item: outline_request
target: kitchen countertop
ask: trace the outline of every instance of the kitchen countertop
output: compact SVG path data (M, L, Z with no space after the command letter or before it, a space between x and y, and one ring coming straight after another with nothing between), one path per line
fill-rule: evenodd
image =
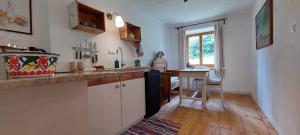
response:
M27 78L10 79L4 78L0 78L0 90L6 89L19 88L48 85L55 84L72 82L88 80L93 80L98 79L111 77L119 75L123 73L127 73L144 72L148 70L149 70L149 68L143 67L133 67L131 68L120 69L112 70L106 70L101 72L97 71L87 71L76 73L59 73L49 77L45 77Z

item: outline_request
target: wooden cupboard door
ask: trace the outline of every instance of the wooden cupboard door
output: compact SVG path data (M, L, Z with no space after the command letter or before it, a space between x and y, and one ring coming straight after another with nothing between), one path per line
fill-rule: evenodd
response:
M114 83L88 87L89 113L90 135L114 135L121 131L122 128L121 123L122 118L121 117L121 102L120 83L118 82L119 83Z
M125 128L129 128L133 124L144 117L145 113L145 79L143 78L139 78L141 79L135 79L121 82L121 87L122 107L122 125L123 129Z

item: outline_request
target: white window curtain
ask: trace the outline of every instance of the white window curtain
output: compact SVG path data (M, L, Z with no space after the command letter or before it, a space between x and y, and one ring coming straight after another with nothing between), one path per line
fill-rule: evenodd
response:
M225 67L224 58L224 53L223 36L223 30L224 22L220 22L215 25L215 63L214 65L217 70L221 68L224 68Z
M178 46L179 62L179 69L183 69L186 68L185 53L185 46L186 40L185 36L186 38L185 30L183 29L178 29Z

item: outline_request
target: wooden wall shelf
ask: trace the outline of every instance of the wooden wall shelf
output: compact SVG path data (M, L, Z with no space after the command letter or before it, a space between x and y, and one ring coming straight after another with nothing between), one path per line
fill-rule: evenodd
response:
M131 24L127 22L126 21L124 26L125 27L123 27L119 29L120 35L121 40L124 40L130 42L136 43L141 42L141 28L138 26Z
M77 1L74 1L69 7L69 19L70 27L73 29L80 31L82 31L95 34L100 34L104 32L105 32L105 16L104 12L97 10L81 3Z

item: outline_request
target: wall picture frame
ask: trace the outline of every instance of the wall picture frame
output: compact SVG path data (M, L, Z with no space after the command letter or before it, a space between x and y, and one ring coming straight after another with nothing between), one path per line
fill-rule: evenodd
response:
M271 45L273 44L273 0L266 0L266 1L258 13L255 18L256 26L256 48L257 50Z
M34 34L32 32L32 4L31 0L0 0L0 30L24 34L30 35Z

